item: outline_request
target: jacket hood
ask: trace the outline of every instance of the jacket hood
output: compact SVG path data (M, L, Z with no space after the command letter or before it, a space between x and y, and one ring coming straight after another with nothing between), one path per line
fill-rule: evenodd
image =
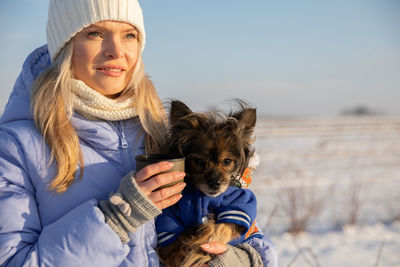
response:
M31 87L33 82L39 74L48 68L51 64L50 57L48 52L47 45L45 45L36 49L28 56L23 65L22 70L16 81L5 108L3 114L0 119L0 123L9 122L19 120L33 120L32 112L30 104Z

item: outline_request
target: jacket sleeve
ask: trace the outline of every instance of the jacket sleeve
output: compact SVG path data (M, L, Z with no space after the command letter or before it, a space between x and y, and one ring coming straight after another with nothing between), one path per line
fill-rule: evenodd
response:
M5 131L0 131L0 266L118 266L129 252L129 247L121 243L119 238L105 222L103 214L97 206L97 200L92 200L81 204L51 224L42 227L36 199L36 193L29 176L24 154L17 141L14 137Z
M249 239L246 243L247 243L253 248L257 251L261 258L264 266L267 267L278 267L278 254L275 247L270 240L269 240L264 236L262 237L257 237Z
M176 210L179 204L175 204L175 205L167 208L163 210L162 214L158 215L155 221L155 223L157 234L158 245L163 247L168 245L175 241L179 235L185 230L185 228L180 219L176 214Z
M252 226L254 222L256 215L257 203L256 198L253 192L247 189L242 189L230 187L226 194L223 195L223 199L219 207L216 211L216 221L220 223L234 223L245 227L247 232Z
M224 198L222 209L218 211L217 221L222 222L232 222L238 224L242 223L241 226L247 226L246 241L244 241L257 251L260 256L264 266L271 267L277 267L277 253L275 248L272 243L268 240L260 230L255 221L257 205L254 193L248 189L237 189L237 188L230 191Z

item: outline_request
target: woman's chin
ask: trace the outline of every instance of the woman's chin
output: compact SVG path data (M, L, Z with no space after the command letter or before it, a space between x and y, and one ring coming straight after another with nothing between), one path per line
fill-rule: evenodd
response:
M118 97L125 87L126 86L120 86L116 87L115 84L111 84L107 86L107 84L102 84L102 86L97 86L93 88L95 90L101 94L109 98L114 98Z

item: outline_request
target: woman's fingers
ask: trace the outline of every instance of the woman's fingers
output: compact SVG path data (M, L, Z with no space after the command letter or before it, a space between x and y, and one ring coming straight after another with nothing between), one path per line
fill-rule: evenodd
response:
M155 203L162 201L182 192L182 191L186 185L185 183L177 183L177 184L170 186L157 190L153 191L146 196Z
M164 209L175 204L176 203L181 199L182 195L180 194L176 194L166 199L160 200L162 201L155 202L155 205L160 209Z
M156 176L152 179L148 181L149 185L151 191L157 190L162 186L166 186L166 184L169 188L171 185L169 184L175 184L179 182L183 182L183 180L186 174L183 172L177 171L173 171L175 172L172 172L160 174Z
M176 183L180 181L184 178L185 174L184 172L174 171L175 172L162 173L154 176L142 182L137 182L139 186L146 195L147 195L161 187L172 183ZM176 193L180 191L175 192Z
M201 245L200 248L205 252L212 254L221 254L227 251L227 246L225 243L218 241L211 241L211 242Z
M168 207L176 203L181 197L180 193L187 184L180 182L186 174L179 171L167 172L173 165L173 163L167 162L161 162L153 164L147 166L135 174L135 179L139 188L155 205L161 209ZM159 188L166 185L170 184L175 183L177 184L160 189Z
M180 194L186 185L185 183L179 183L172 186L167 187L154 191L149 194L148 193L148 198L160 209L164 209L175 204L176 203L181 199L182 195Z
M160 163L151 164L145 167L136 173L135 176L136 182L143 182L149 178L159 173L168 171L170 169L173 167L173 163L171 162L158 162Z
M204 252L216 255L224 253L228 248L226 244L220 241L211 241L208 243L206 243L202 245L200 245L200 247ZM206 264L204 264L200 266L198 267L207 267L210 265Z

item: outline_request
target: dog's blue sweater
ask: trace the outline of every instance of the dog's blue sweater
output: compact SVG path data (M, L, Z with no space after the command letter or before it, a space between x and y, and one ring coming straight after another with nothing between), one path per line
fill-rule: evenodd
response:
M246 238L260 237L260 232L253 234L249 237L244 236L252 226L255 220L257 207L256 198L253 192L247 189L241 189L236 187L230 186L227 191L216 197L211 197L192 187L188 186L184 190L182 199L176 204L163 210L161 215L156 218L156 229L158 236L158 246L166 246L173 242L184 230L191 227L200 225L208 219L207 215L211 213L215 214L215 219L217 223L234 223L245 227L246 229L239 238L229 243L232 245L244 242Z

